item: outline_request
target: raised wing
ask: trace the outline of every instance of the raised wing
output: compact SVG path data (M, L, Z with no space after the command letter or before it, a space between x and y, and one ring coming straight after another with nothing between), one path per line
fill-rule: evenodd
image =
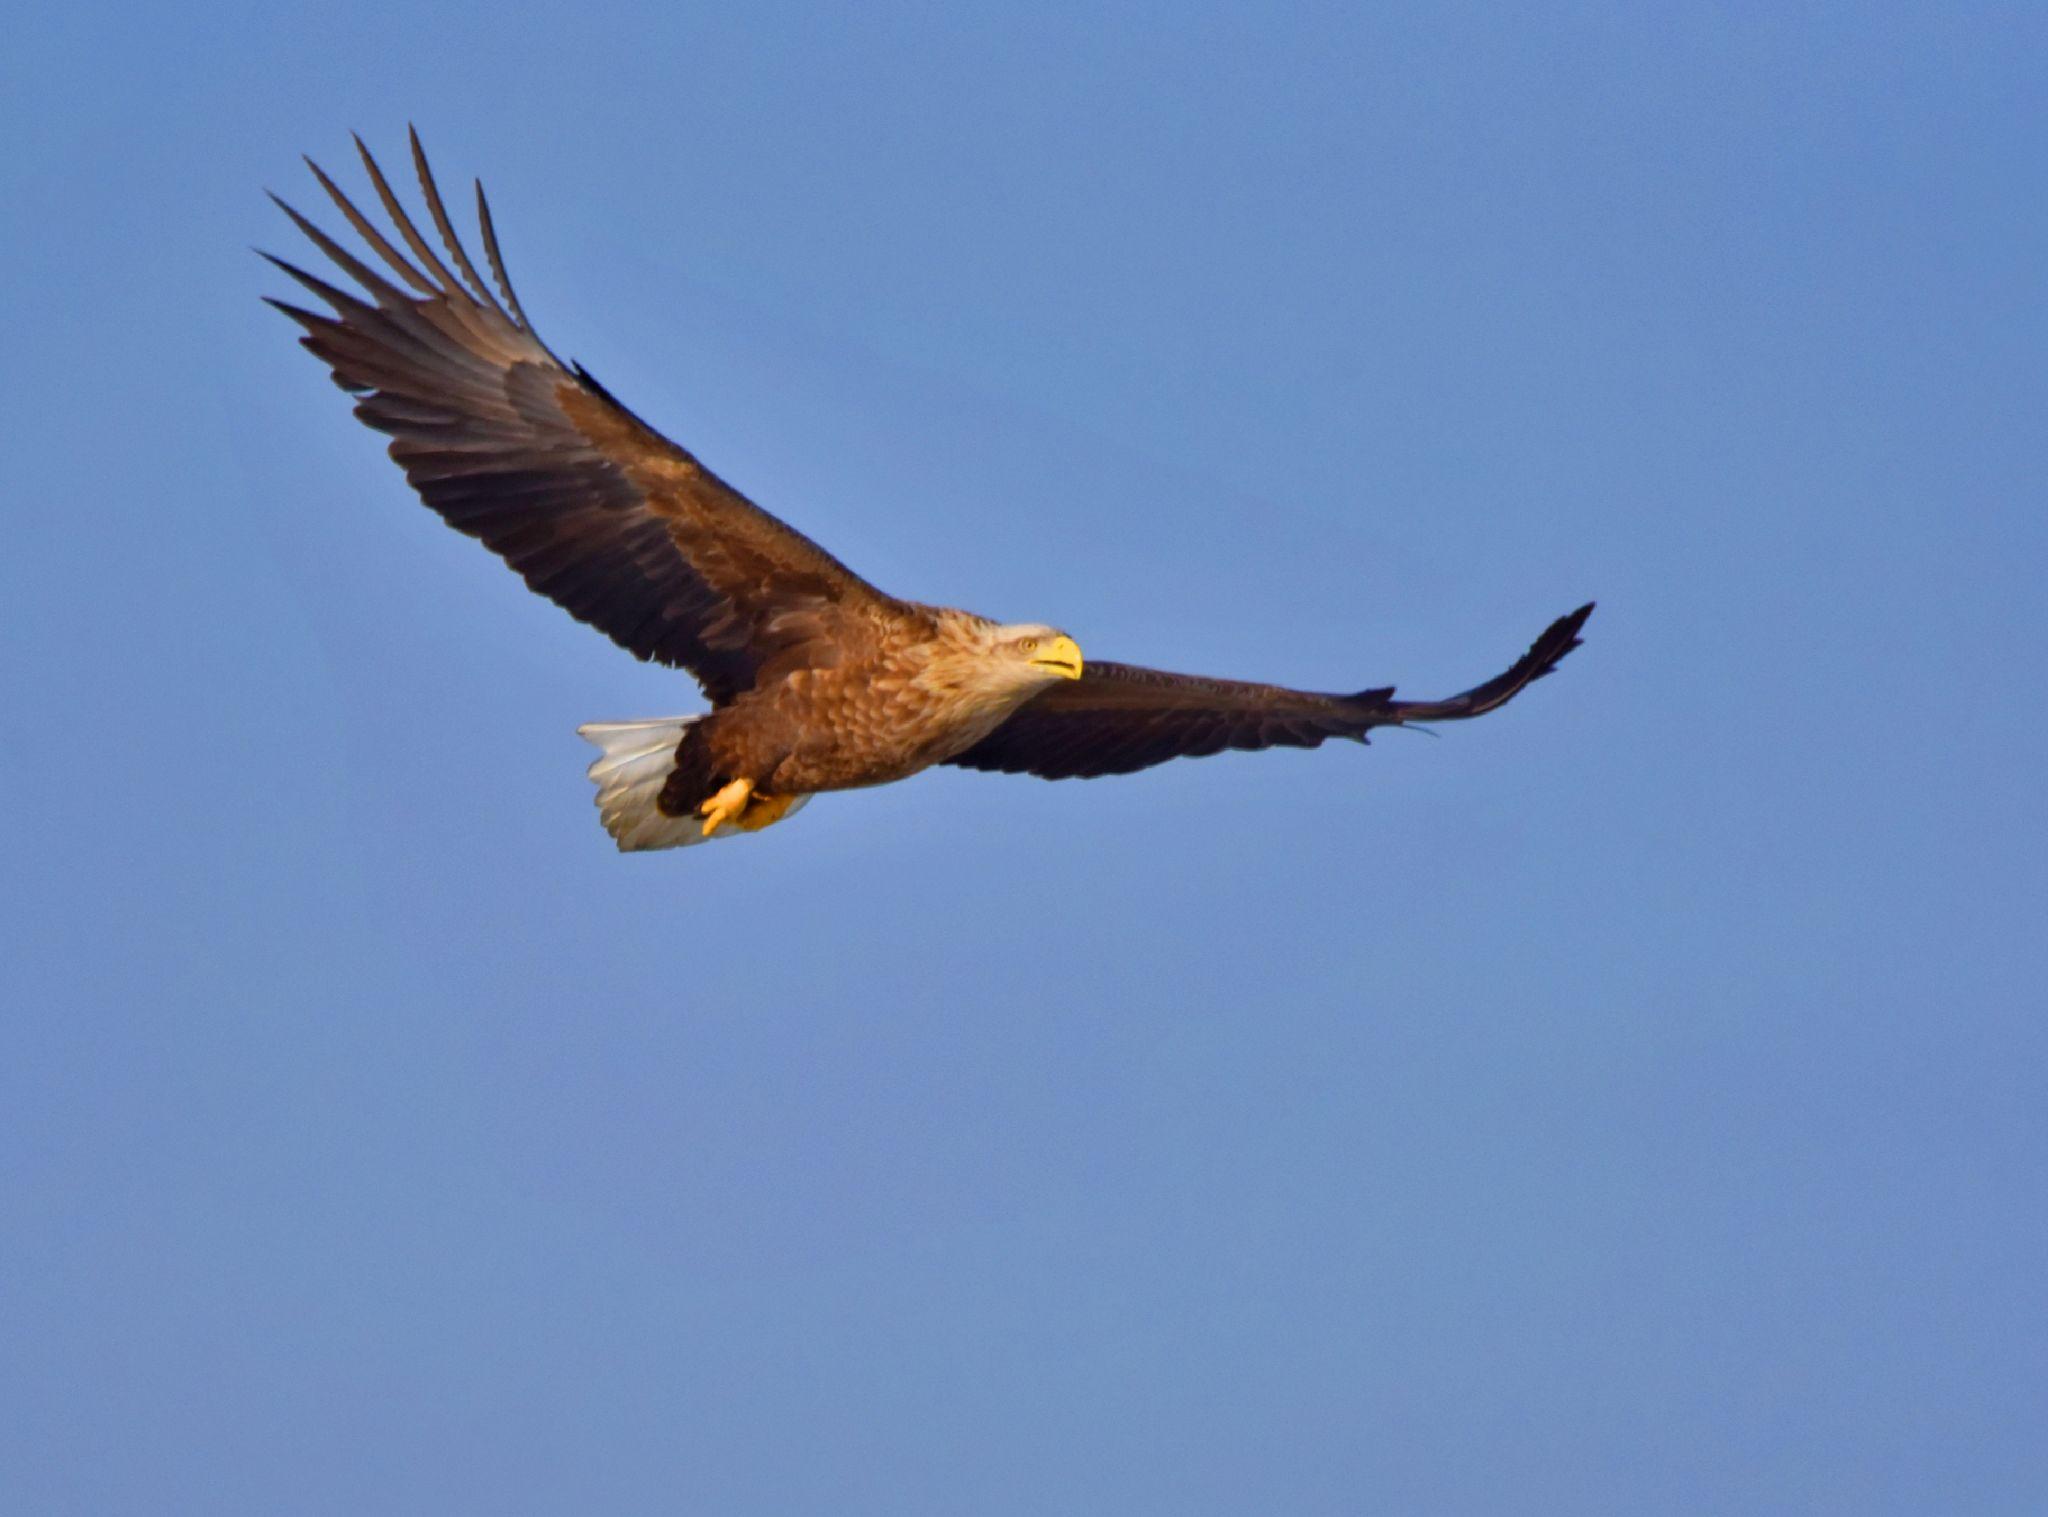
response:
M895 604L797 531L761 510L618 403L580 367L566 367L537 337L506 278L488 206L478 184L477 210L485 253L503 300L493 297L455 234L415 132L411 152L427 208L459 280L423 237L358 137L363 165L409 259L308 159L323 189L398 285L340 245L281 200L277 202L316 246L367 292L367 301L276 258L270 260L332 308L331 316L271 300L306 330L301 343L329 365L336 383L357 396L356 416L393 439L388 450L426 503L458 530L484 541L536 590L641 657L688 669L716 702L793 668L829 665L864 643Z
M1082 679L1047 687L981 742L950 761L965 768L1034 774L1051 779L1129 773L1177 758L1279 746L1313 748L1332 736L1364 741L1371 727L1469 718L1493 710L1550 670L1581 641L1579 632L1594 608L1591 603L1554 622L1507 672L1462 694L1436 702L1394 701L1392 687L1342 695L1177 674L1090 659Z

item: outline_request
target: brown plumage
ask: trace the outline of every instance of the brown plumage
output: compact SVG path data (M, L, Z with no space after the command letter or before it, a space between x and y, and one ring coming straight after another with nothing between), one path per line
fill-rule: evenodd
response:
M428 214L448 258L438 256L359 139L362 164L403 252L309 159L317 180L388 276L278 200L298 228L364 292L357 296L279 259L270 260L329 307L331 315L271 300L304 328L303 344L323 360L430 508L502 557L533 588L640 657L689 671L714 706L707 716L585 727L603 753L591 769L605 823L623 849L666 847L768 826L816 792L892 782L938 762L1057 778L1124 773L1183 756L1364 737L1371 727L1472 717L1502 704L1576 647L1590 604L1555 622L1506 674L1446 702L1394 701L1391 687L1336 696L1083 660L1071 637L1043 624L1001 625L970 613L902 601L877 590L809 539L757 507L621 405L581 367L562 363L539 339L511 287L480 184L475 207L495 295L461 245L414 133L411 154Z

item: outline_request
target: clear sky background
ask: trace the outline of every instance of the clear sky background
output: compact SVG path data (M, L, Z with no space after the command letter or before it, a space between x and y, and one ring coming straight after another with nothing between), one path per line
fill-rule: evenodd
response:
M2048 27L2038 6L1071 7L698 5L274 7L38 7L0 47L6 550L0 554L0 795L7 816L0 1088L0 1510L28 1513L660 1513L2040 1512L2048 1484L2048 1068L2043 686ZM577 723L698 709L686 677L634 663L430 517L261 295L288 290L248 249L307 252L260 190L318 209L302 150L357 184L348 130L395 159L416 119L448 184L489 183L512 272L544 335L741 486L894 592L1067 626L1090 654L1319 686L1447 694L1502 669L1552 616L1597 596L1586 647L1506 712L1426 738L1179 764L1135 778L1056 784L952 772L837 797L746 843L622 859L597 826Z

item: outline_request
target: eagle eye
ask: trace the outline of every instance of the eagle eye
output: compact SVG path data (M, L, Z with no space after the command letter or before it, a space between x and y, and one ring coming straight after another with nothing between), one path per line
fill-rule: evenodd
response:
M1037 644L1037 638L1027 637L1021 640L1020 645L1021 650L1027 653L1035 651Z

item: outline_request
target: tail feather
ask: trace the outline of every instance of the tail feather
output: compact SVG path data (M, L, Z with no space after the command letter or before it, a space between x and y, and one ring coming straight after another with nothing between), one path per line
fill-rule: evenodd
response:
M622 852L685 846L702 841L699 825L690 818L665 816L656 804L666 779L675 767L675 754L686 729L696 718L584 724L577 732L602 751L586 772L598 788L596 800L604 826Z
M705 841L698 818L662 813L657 802L676 763L676 753L687 729L702 716L622 722L591 723L578 727L579 734L602 751L586 772L599 789L596 798L603 824L621 851L644 851L690 846ZM741 835L744 829L729 823L713 831L712 839ZM785 816L800 808L809 797L797 797Z

